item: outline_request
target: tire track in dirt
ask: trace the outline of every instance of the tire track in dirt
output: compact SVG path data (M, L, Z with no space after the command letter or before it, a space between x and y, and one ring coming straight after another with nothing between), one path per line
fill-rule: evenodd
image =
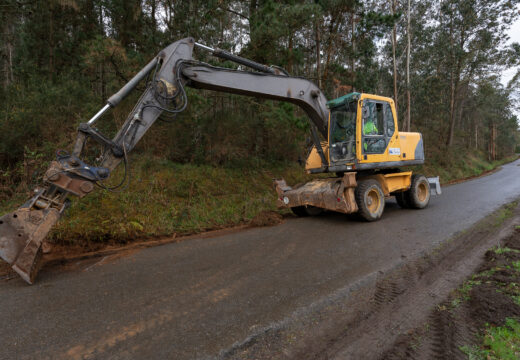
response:
M429 348L417 353L413 347L405 346L403 351L406 359L457 359L465 357L459 348L461 335L453 324L455 320L450 312L446 310L450 304L447 299L450 293L454 289L469 275L477 269L486 250L497 243L497 237L503 239L511 234L511 230L508 226L497 235L495 227L489 224L450 241L436 251L394 271L384 279L379 281L373 299L375 306L371 309L372 315L365 321L355 324L349 324L351 329L327 349L323 349L323 356L316 357L322 359L362 359L391 358L390 353L384 355L396 342L403 341L401 335L410 332L423 323L427 323L432 327L431 331L432 337ZM516 217L506 223L520 220L520 209L516 208ZM431 308L437 305L437 309L431 314Z
M518 296L519 290L517 286L520 280L520 273L511 266L513 262L520 261L520 229L516 229L503 243L504 252L487 251L482 264L472 278L470 282L465 284L466 290L453 292L432 310L426 323L402 335L379 359L384 360L402 359L423 360L448 359L467 359L468 355L461 350L465 347L480 346L479 338L486 323L495 326L502 326L508 317L520 318L520 306L514 300L512 296Z
M432 328L433 338L431 351L434 359L444 360L445 359L456 359L457 347L455 340L457 333L457 328L452 326L451 326L454 320L451 312L445 311L434 311L430 319L433 329ZM439 306L443 308L448 307L449 303L443 302Z

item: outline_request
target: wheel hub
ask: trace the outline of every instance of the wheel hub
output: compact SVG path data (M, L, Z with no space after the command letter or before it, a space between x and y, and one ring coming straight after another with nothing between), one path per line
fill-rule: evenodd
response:
M366 202L368 210L372 213L376 213L378 210L380 206L380 201L381 201L379 192L375 189L372 189L368 191L366 198Z
M419 183L418 186L417 196L419 200L419 201L423 202L426 200L427 196L428 189L424 183Z

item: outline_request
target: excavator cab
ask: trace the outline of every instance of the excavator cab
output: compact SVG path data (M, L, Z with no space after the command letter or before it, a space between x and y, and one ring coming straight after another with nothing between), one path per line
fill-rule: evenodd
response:
M328 139L320 144L326 159L326 164L323 161L315 144L311 150L306 161L306 171L311 174L316 173L331 172L342 173L350 171L369 170L373 171L388 168L395 168L403 166L420 165L424 163L424 153L421 133L398 131L396 114L393 100L389 98L365 93L350 93L327 103L329 110Z

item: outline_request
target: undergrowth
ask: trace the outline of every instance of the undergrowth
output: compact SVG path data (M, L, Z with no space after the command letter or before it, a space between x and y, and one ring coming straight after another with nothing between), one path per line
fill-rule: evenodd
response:
M57 243L70 244L85 242L126 242L136 238L151 237L176 234L183 235L232 226L250 221L253 217L262 211L276 210L273 178L285 178L288 183L295 184L310 179L299 165L295 164L252 162L248 166L232 167L218 167L207 165L179 164L167 160L136 155L131 164L131 181L129 187L121 192L111 192L99 189L82 199L71 198L72 203L66 214L51 232L49 239ZM11 211L25 201L24 194L19 194L1 205L1 212ZM121 166L112 182L116 184L122 173Z
M444 152L437 155L433 154L426 158L425 164L416 167L414 171L418 173L422 173L428 176L439 176L442 184L449 183L458 180L473 177L492 170L499 166L517 159L518 155L513 155L499 160L491 161L487 159L486 153L478 151L461 156L461 152L455 149L450 152Z
M254 159L232 166L181 164L142 153L132 155L130 186L118 194L99 189L81 200L73 198L72 203L66 214L49 235L51 241L64 244L87 244L91 242L127 242L137 238L153 237L177 234L184 235L246 223L262 211L275 211L275 195L272 179L283 177L290 186L311 179L297 163L269 162ZM441 175L441 181L446 182L458 177L465 177L489 170L502 162L489 162L476 155L472 155L465 161L456 162L446 169L436 164L429 163L419 170L428 176ZM0 205L0 214L14 210L30 196L33 185L28 182L11 189ZM117 183L122 174L122 165L114 175L113 184ZM41 163L42 170L48 163Z

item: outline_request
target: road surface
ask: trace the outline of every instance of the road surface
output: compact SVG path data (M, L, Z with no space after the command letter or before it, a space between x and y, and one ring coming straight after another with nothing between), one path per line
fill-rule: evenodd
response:
M305 312L338 290L355 283L381 269L390 268L401 261L433 248L451 236L469 227L502 205L520 197L520 160L503 166L500 171L484 177L444 188L441 196L432 198L430 206L423 210L405 210L398 208L393 200L388 200L383 219L375 223L361 223L339 214L327 214L313 218L290 219L278 226L250 229L213 238L197 239L145 249L113 261L102 260L88 266L69 270L51 268L41 270L36 285L30 286L18 279L0 283L0 358L5 359L185 359L212 358L261 329L279 324L296 311Z

